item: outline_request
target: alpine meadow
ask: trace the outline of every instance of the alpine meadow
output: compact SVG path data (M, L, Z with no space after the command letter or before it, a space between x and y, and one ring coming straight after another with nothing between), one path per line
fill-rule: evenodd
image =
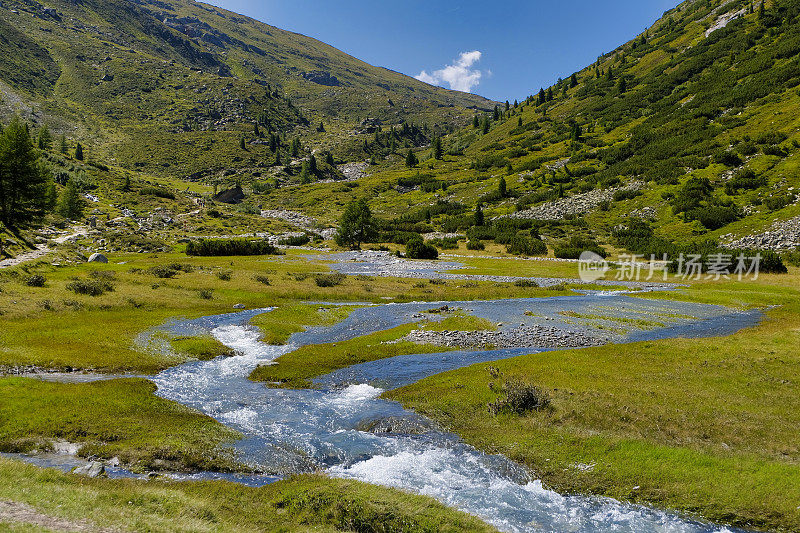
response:
M460 43L467 14L488 11L476 2L425 7L416 29L383 4L235 2L266 22L195 0L0 0L0 531L693 532L800 531L800 0L685 0L609 53L593 49L591 33L559 24L588 5L587 0L545 6L501 1L494 16L551 16L562 54L594 58L583 69L552 71L539 44L552 37L497 18L471 30L473 42L495 53L461 50L451 64L413 76L367 63L314 38L266 24L292 13L311 34L328 34L355 11L386 34L379 43L365 30L360 52L377 58L407 46L420 69L440 55L416 58L419 41ZM502 50L510 38L538 50L523 64ZM428 9L445 11L452 20L431 36ZM484 86L505 88L503 98L478 96ZM621 42L631 35L611 27L601 29Z

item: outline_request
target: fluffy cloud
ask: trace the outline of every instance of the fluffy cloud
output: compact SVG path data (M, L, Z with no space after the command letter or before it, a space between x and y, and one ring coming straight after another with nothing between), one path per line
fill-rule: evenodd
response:
M472 88L478 85L482 76L481 70L471 68L481 59L482 53L477 51L465 52L461 53L459 58L452 63L439 70L429 73L424 70L414 78L433 85L441 85L446 82L451 89L466 92L470 92Z

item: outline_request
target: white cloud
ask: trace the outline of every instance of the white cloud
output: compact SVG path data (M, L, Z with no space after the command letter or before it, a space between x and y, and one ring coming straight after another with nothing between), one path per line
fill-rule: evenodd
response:
M452 63L439 70L429 73L424 70L414 78L433 85L441 85L446 82L451 89L466 92L470 92L472 88L478 85L482 76L482 71L472 68L474 64L481 60L482 52L477 51L465 52L461 53L459 58Z

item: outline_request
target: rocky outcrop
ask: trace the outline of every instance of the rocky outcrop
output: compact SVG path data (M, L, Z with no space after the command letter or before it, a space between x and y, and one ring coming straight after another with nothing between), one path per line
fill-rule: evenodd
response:
M783 251L796 249L800 248L800 216L791 219L777 222L772 225L769 230L762 233L747 236L736 239L730 234L720 237L722 243L726 248L735 249L749 249Z
M327 72L323 71L310 71L302 74L303 78L307 80L320 85L329 86L340 86L341 82L334 76Z
M548 202L532 208L512 214L510 218L540 220L561 220L568 216L583 214L597 208L601 203L613 201L615 193L619 191L637 191L644 188L644 182L634 182L624 186L603 190L597 189L581 194Z

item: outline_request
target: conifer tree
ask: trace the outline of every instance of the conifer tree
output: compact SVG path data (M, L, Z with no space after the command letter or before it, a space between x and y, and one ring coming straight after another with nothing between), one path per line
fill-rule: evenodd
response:
M479 118L476 114L473 118L473 128L478 129L480 126Z
M506 100L505 103L505 110L506 112L510 110L510 104L508 100Z
M332 153L328 152L327 151L325 161L327 165L331 167L335 165L334 157L333 157Z
M507 185L506 181L504 177L501 177L499 182L498 185L498 193L501 198L506 198L507 196Z
M81 144L77 143L76 145L75 152L74 156L76 160L81 161L83 161L84 157L83 149Z
M59 147L62 154L66 155L68 151L68 145L66 137L63 133L60 137L60 142L59 140L60 145Z
M548 88L546 99L548 102L553 100L553 91L551 86L550 88Z
M63 217L69 220L79 220L82 216L85 203L80 194L80 189L73 178L70 178L60 196L56 212Z
M318 172L318 168L317 161L315 155L312 154L309 159L309 171L315 176Z
M240 139L240 144L239 142L240 149L245 150L246 150L246 143L245 138L243 135Z
M47 126L43 125L39 132L38 143L39 149L44 150L49 150L52 146L52 136Z
M0 137L0 220L8 227L25 227L38 223L44 215L47 208L47 190L51 181L49 169L40 161L31 139L29 130L18 118L14 118L4 129Z
M484 215L482 208L482 204L478 203L474 215L474 226L483 226L485 222Z
M257 121L254 124L254 134L256 137L260 137L260 129Z
M439 160L443 160L443 147L442 142L440 137L436 137L433 142L432 150L434 159Z
M490 121L488 117L485 117L483 122L482 131L484 135L489 133L490 129Z
M406 166L410 168L411 168L415 167L418 163L419 162L416 156L413 151L414 150L409 149L406 158Z
M498 106L496 105L494 108L493 116L493 120L497 122L500 118L500 111Z
M574 88L578 86L578 81L576 73L573 73L570 78L570 88Z
M541 105L545 103L547 101L546 98L547 98L545 92L543 88L541 88L539 92L537 105Z
M620 93L625 93L627 90L627 83L624 77L620 77L618 82L617 84L617 88Z

